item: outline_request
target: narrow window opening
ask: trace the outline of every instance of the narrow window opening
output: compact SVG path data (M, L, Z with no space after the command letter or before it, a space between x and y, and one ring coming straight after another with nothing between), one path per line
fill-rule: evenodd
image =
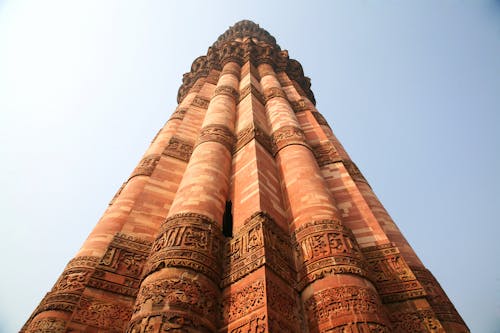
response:
M226 201L225 210L223 217L223 235L226 237L232 237L233 222L232 209L232 204L230 200Z

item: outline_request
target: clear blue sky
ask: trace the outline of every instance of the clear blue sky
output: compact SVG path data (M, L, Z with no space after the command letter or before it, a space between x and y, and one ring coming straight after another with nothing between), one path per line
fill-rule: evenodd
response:
M97 221L117 189L133 169L152 138L174 110L181 78L196 57L204 54L214 40L237 20L252 19L275 36L279 44L303 65L306 75L311 77L317 105L427 267L434 273L473 332L500 332L500 230L497 211L500 207L500 1L316 1L198 1L182 1L0 1L0 201L1 235L0 332L16 332L64 269Z

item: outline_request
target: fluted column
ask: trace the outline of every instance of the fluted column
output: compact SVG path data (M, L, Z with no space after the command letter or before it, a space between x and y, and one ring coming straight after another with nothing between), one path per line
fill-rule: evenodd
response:
M387 321L379 298L373 285L365 277L360 250L352 233L342 225L336 206L328 190L312 152L306 142L304 134L271 65L261 64L259 68L262 88L266 99L266 108L267 116L272 128L273 151L280 169L285 194L288 199L288 208L292 220L290 226L296 246L297 254L298 286L305 311L310 332L320 332L339 327L355 326L359 329L375 328L388 332Z
M146 278L142 282L129 328L129 332L142 332L146 329L150 332L162 332L173 328L188 332L216 332L218 324L218 304L220 296L219 282L221 271L222 219L229 188L229 179L231 172L231 154L234 143L234 134L235 108L239 81L240 65L234 62L228 62L224 66L212 99L209 104L199 137L166 220L162 225L158 236L155 241L145 269Z

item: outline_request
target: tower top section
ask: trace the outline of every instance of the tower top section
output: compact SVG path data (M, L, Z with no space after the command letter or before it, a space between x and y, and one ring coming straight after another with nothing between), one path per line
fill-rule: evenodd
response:
M251 65L257 67L264 63L272 65L276 73L285 72L292 81L296 89L305 97L315 104L315 100L314 95L310 88L311 86L310 79L305 76L301 64L296 60L290 59L286 50L281 50L274 37L268 32L257 24L249 20L243 20L238 22L223 33L208 49L206 55L199 57L193 61L190 72L184 74L181 87L179 88L177 100L180 104L186 95L187 95L198 79L209 76L209 74L214 75L214 71L220 71L225 64L229 62L235 62L241 65L250 62Z
M249 38L255 41L253 42L259 41L270 45L274 47L279 50L281 48L277 45L276 40L269 32L262 28L257 24L252 21L248 20L243 20L238 22L231 27L227 30L221 35L219 37L212 47L218 47L227 42L232 41L242 41Z

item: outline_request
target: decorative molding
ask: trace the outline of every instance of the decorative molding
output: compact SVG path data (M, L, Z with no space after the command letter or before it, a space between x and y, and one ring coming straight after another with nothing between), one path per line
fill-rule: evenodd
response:
M230 97L233 98L234 101L237 102L239 101L239 94L238 90L230 86L226 85L219 85L221 86L217 86L214 92L214 97L220 95L225 95Z
M134 177L139 176L151 176L157 164L160 159L161 155L157 154L152 154L142 158L142 159L138 165L134 170L128 180L129 180Z
M236 153L252 140L254 139L258 142L271 154L271 140L269 136L255 123L253 123L245 128L238 132L236 140L236 144L233 153Z
M376 292L370 288L355 286L343 286L341 287L327 288L315 293L304 302L304 309L306 313L310 330L314 332L325 331L344 326L349 323L351 326L353 321L361 323L365 323L369 322L377 325L385 329L381 332L390 332L382 316L384 310Z
M224 268L221 286L224 287L240 279L261 267L265 265L272 269L273 271L287 281L295 281L295 276L293 258L293 251L286 235L268 214L264 212L257 212L247 219L244 225L232 238L227 240L224 247L223 266Z
M230 129L222 125L209 125L203 128L202 128L195 147L205 142L217 142L223 145L231 152L232 152L234 144L236 140L235 136Z
M412 311L408 311L394 312L390 313L389 317L392 323L393 332L398 333L403 333L410 332L414 333L441 332L446 332L437 318L436 319L436 314L430 309L422 309L420 310Z
M250 84L241 89L238 102L239 103L246 97L250 94L256 98L262 105L265 105L265 101L264 97L260 91L252 84Z
M196 96L193 100L192 104L191 104L192 106L204 109L207 109L209 105L210 101L210 100L200 96Z
M294 242L298 266L298 278L297 289L301 292L307 285L316 280L332 274L342 274L346 273L359 275L363 277L367 275L366 268L363 262L363 258L354 236L350 230L334 220L320 220L307 223L298 228L292 235Z
M251 282L252 283L238 290L231 290L229 294L222 299L221 308L221 315L222 321L225 325L249 314L259 308L264 306L266 302L265 300L266 294L263 280L259 279Z
M201 333L211 333L216 332L216 328L210 323L202 322L199 316L195 316L194 314L182 313L172 311L166 312L168 313L156 311L148 315L133 319L130 323L126 331L128 333L140 333L163 332Z
M177 119L182 120L183 120L186 114L189 109L185 107L178 107L173 113L170 118L169 120Z
M316 145L311 147L316 159L319 166L320 167L338 162L342 160L336 149L330 141L322 142Z
M306 111L310 110L305 100L301 98L301 99L293 101L289 101L289 102L295 113L303 112Z
M377 288L384 303L391 303L416 298L425 297L426 293L400 253L398 248L392 243L379 246L370 247L362 250L365 257L369 272L369 276Z
M259 333L270 332L267 328L267 323L266 314L258 314L247 317L244 321L239 321L236 327L229 325L227 331L230 333Z
M434 311L438 319L443 322L454 322L464 326L464 331L468 330L465 323L455 308L438 282L429 270L423 267L410 267L417 279L423 287L427 294L426 298Z
M301 145L306 147L310 149L306 142L305 135L301 129L293 126L284 126L272 133L271 138L272 141L271 144L273 155L275 155L282 149L287 146L292 145Z
M46 317L41 319L40 319L31 323L28 329L28 332L33 333L64 333L66 329L66 321L59 318L51 317Z
M169 141L168 145L165 148L163 152L164 155L173 157L183 161L188 162L191 156L193 150L193 146L192 144L177 137L173 136Z
M287 99L287 95L286 94L281 88L277 87L271 87L267 89L265 89L263 94L264 96L264 101L266 105L267 103L270 99L278 97L282 98Z
M78 309L75 312L72 317L72 321L103 329L110 331L118 331L123 332L126 328L132 314L132 310L130 305L113 302L108 302L85 296L81 298Z
M193 213L181 213L167 218L160 228L159 235L153 244L150 255L145 268L145 276L163 267L180 267L187 268L202 273L217 283L220 279L221 265L220 257L223 237L221 227L214 221L204 215Z

